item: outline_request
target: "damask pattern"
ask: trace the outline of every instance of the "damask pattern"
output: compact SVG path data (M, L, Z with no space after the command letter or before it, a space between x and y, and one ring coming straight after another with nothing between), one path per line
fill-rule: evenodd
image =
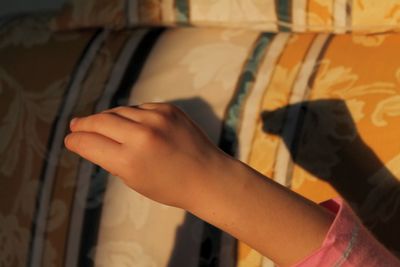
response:
M101 206L106 174L93 165L66 151L63 142L67 129L69 120L73 117L87 115L127 101L132 83L143 63L143 56L151 47L150 43L155 41L153 32L160 33L158 29L151 30L152 36L146 34L146 30L111 32L107 30L60 33L54 33L47 27L49 19L44 18L24 17L10 22L1 30L7 37L1 39L3 44L0 51L1 136L0 140L1 158L1 194L3 200L0 209L2 243L0 257L2 266L72 266L93 264L93 250L97 237L96 226L101 218L96 214ZM145 45L141 45L141 52L136 51L143 39L147 40ZM90 220L94 220L94 224L88 225ZM125 70L129 70L128 76Z
M399 134L397 105L398 93L398 61L388 59L400 56L393 44L400 41L398 35L386 34L379 36L379 43L374 37L371 42L369 36L337 35L328 37L323 35L299 35L293 34L290 39L278 62L274 67L274 75L265 91L259 113L261 117L248 119L257 121L247 162L262 173L289 186L295 191L317 202L340 195L349 202L369 229L374 233L377 238L396 254L399 250L398 241L392 238L399 219L399 183L398 168L388 163L396 161L399 156L400 144L393 139ZM239 244L239 266L270 266L267 262L244 244ZM300 98L296 88L304 88L309 92ZM286 158L285 165L278 165L282 155ZM293 135L288 135L285 129L296 129ZM244 104L248 106L254 105L254 101ZM279 149L283 150L284 154L279 154ZM298 98L292 102L293 96ZM286 174L279 178L282 172ZM382 66L378 62L385 62ZM294 112L296 117L290 116Z
M204 248L210 232L204 231L203 222L181 211L155 203L127 189L118 180L97 167L67 152L62 146L62 136L66 134L70 117L87 115L111 106L152 101L168 101L182 107L206 132L214 143L229 146L226 150L268 177L317 202L340 195L346 199L368 227L390 250L399 255L400 191L400 145L398 141L400 130L400 55L398 49L400 37L395 33L361 34L367 32L398 31L399 1L393 0L377 4L373 1L322 0L278 1L239 0L207 1L172 0L148 1L70 1L56 17L24 17L6 23L0 30L0 192L3 200L0 204L0 266L68 266L81 265L118 266L124 263L133 266L163 266L179 262L191 265L215 263L219 266L273 266L273 263L245 244L238 242L236 260L233 240L224 235L210 257L205 256ZM160 36L160 29L110 30L139 25L191 26L191 28L170 29ZM186 244L188 259L178 258L180 244ZM285 31L277 34L262 33L258 30ZM217 25L218 29L192 28ZM354 34L330 35L350 31ZM312 31L324 33L291 33ZM158 237L164 244L155 244Z
M7 234L0 258L3 266L25 266L29 260L31 251L33 222L35 221L36 207L36 199L42 184L41 176L46 164L47 147L51 135L53 122L59 116L58 111L67 88L70 75L79 58L80 53L91 38L92 32L68 34L63 36L52 34L47 26L48 20L29 18L22 19L7 23L7 29L1 29L9 34L7 44L3 43L0 54L1 69L0 73L1 117L1 178L0 194L5 201L1 201L1 209L2 231ZM56 228L63 219L67 211L62 202L55 201L52 206L52 215L48 219L49 227ZM53 249L49 249L47 257L52 264L57 252ZM59 51L64 51L63 64L59 64ZM43 65L46 65L47 75L43 75ZM44 246L52 247L47 241ZM15 64L15 62L24 62L24 64Z
M60 14L53 20L52 25L57 29L70 29L82 27L96 27L103 26L117 28L141 25L161 25L166 26L181 25L223 27L230 27L273 32L283 31L304 32L326 32L343 33L347 32L372 33L394 31L398 32L400 28L399 15L400 0L389 0L382 3L372 0L335 0L331 1L319 0L285 0L281 1L267 0L155 0L148 1L138 0L99 1L91 0L87 1L69 0Z
M179 29L168 31L160 39L149 58L141 76L132 93L131 104L152 101L164 101L176 104L189 114L194 121L198 123L215 144L219 143L223 118L230 100L234 96L235 87L244 65L248 59L248 54L254 50L254 44L260 34L250 32L214 29L208 30ZM203 222L175 209L151 202L145 206L147 211L140 209L142 214L148 218L141 231L132 227L132 219L126 218L117 226L104 227L104 241L116 241L127 235L132 236L147 236L143 229L154 229L157 217L166 216L176 221L176 225L181 225L176 230L176 243L172 252L170 246L164 246L163 251L167 252L156 260L158 266L209 266L213 264L217 266L232 266L234 260L233 256L234 246L232 238L209 226L204 227ZM133 192L115 187L113 195L117 194L124 199L133 198L145 203L143 199L138 196L133 196ZM176 228L166 220L167 228L160 234L160 238L168 243L171 237L170 231ZM244 79L241 84L241 92L252 84L245 83L250 79ZM142 243L148 248L154 247L152 240L146 240ZM117 209L119 214L126 212L128 208L124 206ZM110 199L109 205L116 205L117 199ZM186 250L179 249L182 243L186 245ZM215 235L222 238L216 242ZM164 53L166 48L170 53ZM257 54L262 55L262 49ZM257 55L257 60L263 58Z

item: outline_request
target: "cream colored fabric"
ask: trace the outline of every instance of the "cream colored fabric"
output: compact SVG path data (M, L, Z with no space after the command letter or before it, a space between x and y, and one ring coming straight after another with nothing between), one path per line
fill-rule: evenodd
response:
M234 90L243 65L255 39L258 35L250 32L226 30L211 30L177 29L167 31L157 43L149 57L138 81L132 90L130 104L138 104L146 102L172 102L178 105L193 118L217 145L221 127L220 123ZM198 265L202 228L201 221L192 217L181 210L156 203L127 188L116 178L110 177L103 208L103 212L96 256L96 264L100 266L120 266L124 263L128 266L168 266L175 246L180 245L175 242L176 233L183 224L185 231L182 238L187 246L184 250L177 248L180 257L178 266L194 266Z

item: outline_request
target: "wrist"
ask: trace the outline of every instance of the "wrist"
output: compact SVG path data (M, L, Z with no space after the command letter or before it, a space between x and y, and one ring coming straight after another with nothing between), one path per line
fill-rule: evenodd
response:
M185 209L211 224L229 233L278 263L282 265L288 265L297 261L320 246L333 219L332 214L315 204L292 192L286 188L270 180L241 162L231 158L226 158L220 162L220 167L213 171L205 172L205 179L200 179L197 189L190 204ZM282 251L287 251L283 255Z
M209 159L207 163L201 171L195 174L189 189L187 198L184 202L181 207L182 208L192 213L197 214L211 209L221 197L225 194L228 189L233 189L233 186L237 187L240 182L239 180L244 176L238 176L238 171L241 167L242 163L226 154L222 152L218 152L212 159Z
M208 166L193 185L195 186L192 192L190 199L184 209L204 220L228 232L232 225L240 215L239 208L242 196L250 179L253 175L248 167L241 162L224 153L220 154L217 160L213 161L213 166Z

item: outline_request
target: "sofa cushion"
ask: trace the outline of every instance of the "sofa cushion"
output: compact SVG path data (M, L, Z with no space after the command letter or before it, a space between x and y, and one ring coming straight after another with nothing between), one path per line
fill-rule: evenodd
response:
M208 27L224 27L273 32L283 31L304 32L324 32L343 33L347 32L370 33L393 31L399 31L400 27L398 8L400 4L400 0L393 0L381 2L373 0L354 1L340 0L331 1L311 0L286 0L282 1L266 0L166 0L127 0L107 1L91 0L85 1L69 0L62 11L52 23L53 27L59 30L90 27L111 27L115 28L132 27L140 25Z
M0 136L1 182L0 233L5 241L0 258L2 265L26 265L27 261L35 266L86 265L94 264L109 266L124 262L154 266L204 264L231 266L235 263L231 238L210 227L204 233L203 222L180 210L159 205L127 189L118 180L92 164L69 153L63 147L62 138L67 132L68 120L73 116L84 116L112 106L154 101L167 101L179 105L204 129L214 143L270 178L317 202L341 194L352 206L375 235L394 252L399 250L396 231L399 220L399 134L399 38L398 34L356 35L303 34L283 33L275 34L235 29L200 29L196 28L170 29L164 32L156 28L113 31L108 29L53 32L47 27L50 19L26 17L6 23L0 30L0 102ZM237 263L241 266L267 266L268 260L244 244L239 242Z

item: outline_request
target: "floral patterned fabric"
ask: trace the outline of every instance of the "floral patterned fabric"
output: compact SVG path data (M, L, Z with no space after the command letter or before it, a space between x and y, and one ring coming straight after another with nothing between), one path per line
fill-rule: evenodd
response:
M159 29L112 32L105 30L92 30L63 33L54 33L48 28L49 18L24 17L10 21L0 29L0 95L1 107L0 114L1 122L0 155L1 159L0 188L1 201L0 208L0 266L88 266L93 265L103 197L107 181L107 174L96 166L66 151L63 141L68 129L69 120L73 117L91 114L119 104L127 104L131 87L136 80L146 55L160 33Z
M214 143L218 144L220 140L221 122L235 88L236 83L253 42L257 37L257 33L222 30L211 30L175 29L166 31L160 38L148 58L139 78L132 90L129 104L136 104L152 101L162 101L174 103L184 110L201 127ZM207 266L218 261L223 265L232 266L233 262L234 241L231 237L209 229L202 221L190 214L178 209L158 204L143 197L124 186L118 179L112 177L107 188L99 234L99 243L107 246L107 253L99 253L96 257L105 266L118 266L127 260L131 266L142 266L131 261L137 254L137 259L146 260L147 266L196 266L200 264ZM130 254L126 252L130 247L139 253ZM209 243L220 237L220 242Z
M249 247L183 211L155 203L126 188L115 178L96 166L66 151L62 144L70 118L89 114L117 105L130 105L151 101L165 101L174 103L186 111L205 131L214 143L267 176L318 202L340 195L345 198L372 233L392 252L399 256L400 192L399 180L400 174L400 90L400 35L393 33L367 34L291 33L298 31L362 31L397 31L397 1L376 4L372 1L330 1L281 1L277 8L274 1L130 1L70 1L56 17L23 17L0 24L0 209L0 266L178 266L274 266L271 262ZM189 25L194 27L171 28L163 31L158 28L123 28L138 25ZM216 28L193 28L202 25Z
M27 18L10 23L7 27L1 29L0 62L1 126L0 151L1 163L0 194L2 198L0 212L1 249L0 266L24 266L27 262L30 255L31 232L33 220L37 211L37 195L41 188L43 180L43 169L52 163L45 161L52 134L53 123L59 115L59 109L63 101L63 95L67 92L70 77L82 51L93 35L93 32L77 33L62 36L52 34L46 26L48 19L41 19ZM50 241L52 233L64 227L64 219L67 215L68 209L64 202L57 196L48 207L51 211L46 224L50 238L45 240L43 245L46 249L46 261L50 263L54 261L56 253L53 245ZM70 171L62 174L66 176L62 182L68 184L65 188L71 191L74 182L67 178L74 170L74 162L78 159L68 156L59 162L61 168L65 168ZM61 57L63 64L59 64ZM62 239L63 235L57 237Z
M384 34L377 36L347 35L290 35L281 33L275 36L265 57L265 72L260 72L246 103L242 105L242 126L239 130L240 158L265 175L285 185L289 186L295 191L317 202L332 198L339 194L352 204L353 208L374 235L398 256L400 242L392 236L398 236L396 225L400 222L399 166L400 144L397 140L399 132L399 92L398 78L399 66L395 58L400 57L397 46L400 42L400 36L393 34ZM239 244L239 266L268 266L267 261L244 244ZM269 59L273 60L273 66L267 64ZM261 75L269 76L263 80ZM272 49L273 45L280 50Z
M86 27L97 27L101 26L118 28L142 25L187 26L230 27L273 32L283 31L306 32L329 32L340 33L351 32L374 33L400 30L399 15L400 0L381 1L373 0L335 0L331 1L317 0L218 0L129 0L104 1L92 0L85 1L69 0L60 14L53 22L53 26L57 29L68 29Z

